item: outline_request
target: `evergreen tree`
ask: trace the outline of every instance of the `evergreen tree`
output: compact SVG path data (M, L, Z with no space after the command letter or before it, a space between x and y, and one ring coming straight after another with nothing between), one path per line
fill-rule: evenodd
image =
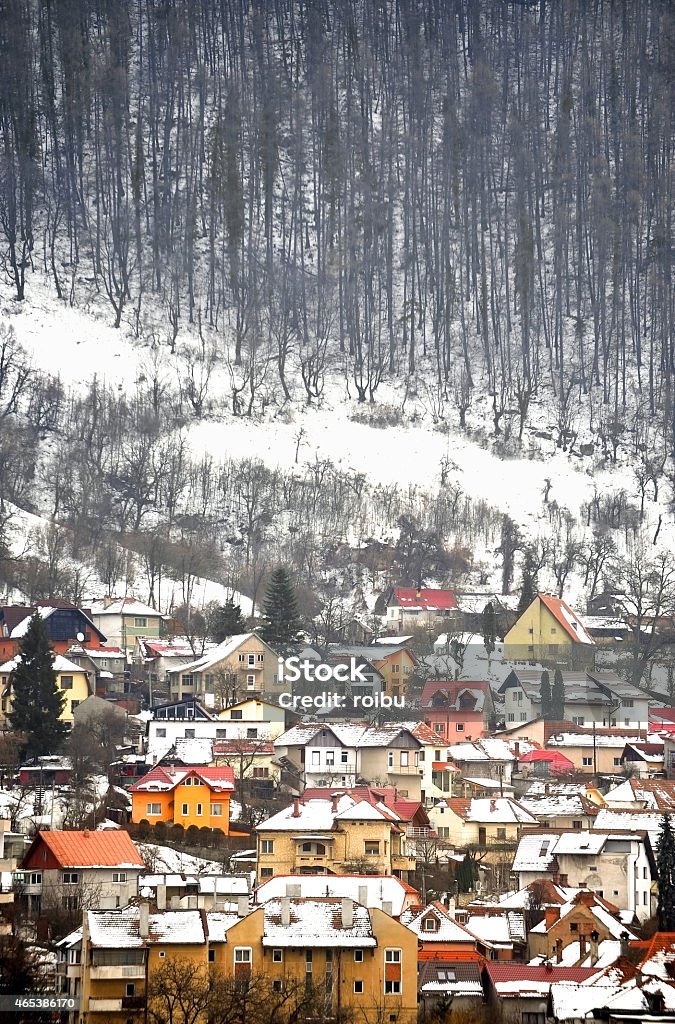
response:
M274 648L282 652L285 646L297 642L300 625L300 619L295 591L289 573L282 565L273 570L263 603L263 624L260 630L261 637Z
M675 839L672 829L669 815L663 814L657 847L658 895L657 907L658 927L660 931L675 932Z
M549 675L548 671L544 670L541 676L540 692L541 696L541 715L546 720L551 720L552 702L552 695Z
M537 565L532 550L528 548L525 552L523 561L522 572L521 592L517 609L518 616L520 616L529 606L537 595L538 591Z
M466 893L472 889L476 878L476 871L475 860L470 854L466 854L463 860L458 863L455 876L459 892Z
M554 721L560 721L564 720L565 695L564 690L564 683L561 670L557 668L554 673L554 679L551 694L550 719Z
M208 619L208 629L211 639L220 644L227 638L246 632L246 625L242 615L240 605L235 605L230 597L224 604L213 609Z
M497 632L496 614L492 602L488 602L483 610L481 618L481 624L484 646L488 656L488 664L495 649Z
M67 732L67 725L60 720L66 696L58 687L56 674L53 668L54 655L41 616L36 612L31 618L21 645L16 667L12 674L12 705L8 718L12 729L25 737L24 750L34 756L49 754L58 750Z

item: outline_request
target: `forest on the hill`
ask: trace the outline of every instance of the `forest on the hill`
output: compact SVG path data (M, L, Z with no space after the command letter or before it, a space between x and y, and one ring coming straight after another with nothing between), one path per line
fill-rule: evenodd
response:
M219 398L231 415L257 415L286 404L321 403L327 379L339 378L356 401L378 403L383 385L394 383L424 402L433 420L453 419L461 430L476 395L489 396L491 433L517 441L529 427L534 403L547 402L558 447L569 450L582 429L615 462L619 449L632 453L637 496L596 494L584 525L596 533L587 543L550 507L557 547L538 559L566 581L565 566L607 546L606 530L638 531L646 501L675 491L675 340L673 333L673 69L675 68L675 12L668 0L5 0L0 11L0 272L6 297L29 305L36 276L44 277L63 304L103 309L111 322L160 352L181 358L185 369L176 389L147 374L135 395L109 393L95 381L86 393L70 394L59 381L28 367L23 352L5 327L0 365L0 499L49 516L77 531L76 550L102 561L108 532L124 538L156 599L156 573L184 570L185 548L201 551L200 565L212 568L227 543L239 551L233 576L256 575L256 551L265 565L284 557L313 585L317 572L317 537L343 542L356 523L358 540L385 524L397 526L399 552L411 523L416 544L435 536L435 550L469 549L476 540L500 549L507 589L513 581L512 554L524 545L509 522L448 486L441 472L440 493L391 492L318 463L301 474L277 474L253 461L243 466L195 459L182 447L180 432L191 421L214 413L212 388L217 373L228 383ZM50 538L36 544L33 577L18 580L33 597L55 585L44 582ZM110 590L124 569L115 546L96 572ZM447 579L457 571L457 557L426 572ZM395 565L401 579L420 571L412 565Z

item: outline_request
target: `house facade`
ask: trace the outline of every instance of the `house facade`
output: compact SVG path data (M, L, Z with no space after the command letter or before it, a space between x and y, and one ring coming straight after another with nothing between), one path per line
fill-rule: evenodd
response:
M417 629L430 630L447 630L458 618L459 611L455 593L449 590L418 587L399 587L394 589L387 603L384 630L388 633L399 633Z
M562 669L564 688L564 719L581 726L618 726L637 729L647 729L649 722L649 695L623 680L613 673L584 670L579 671ZM500 687L498 692L504 696L504 717L506 729L541 718L541 680L542 670L515 666ZM549 672L550 685L554 679Z
M494 717L494 707L490 685L485 681L435 680L426 683L422 692L421 707L425 722L442 743L451 743L461 739L471 740L479 738L486 734L489 721Z
M211 767L197 766L156 766L132 786L129 791L132 798L132 821L136 823L146 819L151 825L160 821L171 824L180 824L186 829L191 826L217 828L227 836L230 832L230 800L235 788L233 769L228 766Z
M32 615L37 611L41 617L51 646L55 653L65 655L72 644L77 643L96 648L106 644L107 638L101 630L93 621L88 609L81 609L66 602L55 602L37 606L21 606L13 605L0 607L0 660L7 661L14 657L18 652Z
M288 690L288 684L279 679L278 655L255 631L231 637L209 651L203 656L179 667L170 669L168 673L170 698L175 701L195 696L207 707L217 711L246 697L269 695L277 698Z
M576 614L561 598L540 592L504 636L504 657L506 661L530 662L554 666L566 666L570 668L593 667L595 658L595 643Z
M117 599L106 598L91 607L91 618L97 628L103 631L111 645L122 648L130 660L133 656L138 637L143 637L159 639L162 631L162 614L156 609L132 597Z
M60 719L69 725L73 725L75 709L92 694L93 679L78 665L61 655L56 655L53 662L57 688L63 695L64 699ZM12 685L13 674L22 655L18 655L0 666L0 722L6 720L11 710L13 698Z

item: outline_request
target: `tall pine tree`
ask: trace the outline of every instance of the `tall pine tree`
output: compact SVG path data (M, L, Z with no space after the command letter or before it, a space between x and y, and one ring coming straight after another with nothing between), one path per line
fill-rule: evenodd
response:
M8 717L12 729L25 737L24 750L34 756L49 754L58 750L67 732L67 725L60 719L65 701L65 693L58 689L57 676L53 667L54 656L41 616L36 612L30 620L21 644L16 666L12 674L12 705Z
M208 616L208 628L211 639L220 644L227 638L246 632L246 625L242 616L240 605L235 605L230 597L223 605L217 606Z
M283 566L279 566L272 573L263 604L263 622L260 633L264 640L281 653L287 646L297 642L300 625L300 618L295 591L289 574Z
M558 667L554 673L554 677L553 686L551 692L551 703L550 718L554 721L564 721L565 696L563 676L561 671Z
M552 695L549 675L548 671L544 670L541 676L540 690L541 700L541 716L546 720L551 720L552 702Z
M675 837L672 830L669 815L663 813L657 847L658 898L657 907L658 927L660 931L675 932Z
M488 664L496 645L497 627L496 616L494 606L492 602L488 602L483 610L481 618L481 624L484 646L488 656Z
M529 606L538 594L538 585L537 566L533 551L529 548L525 550L522 568L522 573L521 592L517 608L517 613L519 617Z

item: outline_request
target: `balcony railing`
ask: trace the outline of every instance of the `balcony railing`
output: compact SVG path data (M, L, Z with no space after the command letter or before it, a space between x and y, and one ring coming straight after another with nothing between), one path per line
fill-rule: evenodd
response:
M145 970L144 965L106 965L92 966L90 970L90 975L92 980L141 979L145 978Z
M426 826L418 826L408 825L406 828L406 837L409 839L426 840L439 838L437 832L432 827Z
M419 766L412 765L405 766L398 765L400 766L392 766L387 768L387 773L390 775L419 776L422 770Z

